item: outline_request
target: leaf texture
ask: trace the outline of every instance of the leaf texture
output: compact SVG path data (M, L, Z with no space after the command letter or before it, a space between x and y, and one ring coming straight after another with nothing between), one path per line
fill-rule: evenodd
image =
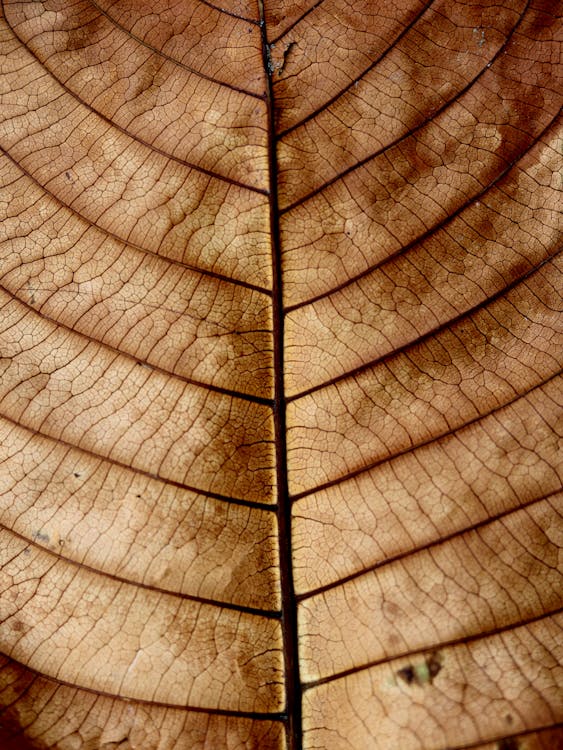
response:
M340 0L153 0L2 0L0 24L0 368L0 742L6 750L550 750L563 749L561 523L562 504L561 421L561 23L553 0L397 0L393 4Z

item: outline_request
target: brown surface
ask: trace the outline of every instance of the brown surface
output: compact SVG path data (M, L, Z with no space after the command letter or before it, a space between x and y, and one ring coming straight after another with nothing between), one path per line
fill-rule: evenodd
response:
M396 2L191 0L4 0L0 21L0 653L0 747L14 750L561 750L562 742L561 409L561 27L551 0L449 0Z

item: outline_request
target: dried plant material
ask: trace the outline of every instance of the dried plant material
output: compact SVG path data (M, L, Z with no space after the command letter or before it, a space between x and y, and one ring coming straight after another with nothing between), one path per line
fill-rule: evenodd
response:
M553 0L398 0L392 4L342 0L153 0L4 0L0 7L0 746L7 750L560 750L563 746L561 611L562 607L561 316L561 26Z

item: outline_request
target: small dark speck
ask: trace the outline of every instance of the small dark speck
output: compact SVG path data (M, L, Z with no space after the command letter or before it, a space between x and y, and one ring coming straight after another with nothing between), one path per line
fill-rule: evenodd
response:
M136 496L137 498L141 498L141 494L137 494Z
M74 472L74 477L79 478L81 476L80 473L76 472Z
M505 720L508 725L509 723L509 725L513 723L513 718L511 714L507 714L505 717Z
M409 666L398 670L397 675L400 678L410 686L415 680L415 672L413 666Z
M432 652L427 654L423 662L412 664L405 667L397 671L397 677L404 681L408 685L416 684L420 687L427 685L432 685L434 679L442 669L443 665L443 658L440 652Z
M442 668L442 664L440 654L436 653L431 653L427 658L426 662L428 669L430 681L440 672Z
M70 172L66 171L65 173L65 177L70 181L71 180L71 176Z

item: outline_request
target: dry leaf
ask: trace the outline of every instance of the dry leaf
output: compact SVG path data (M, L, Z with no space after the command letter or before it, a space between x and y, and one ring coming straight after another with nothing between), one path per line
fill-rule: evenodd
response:
M561 525L561 199L561 25L551 0L400 0L391 4L360 0L221 0L4 0L0 29L1 104L0 353L1 504L0 739L4 750L555 750L563 747Z

